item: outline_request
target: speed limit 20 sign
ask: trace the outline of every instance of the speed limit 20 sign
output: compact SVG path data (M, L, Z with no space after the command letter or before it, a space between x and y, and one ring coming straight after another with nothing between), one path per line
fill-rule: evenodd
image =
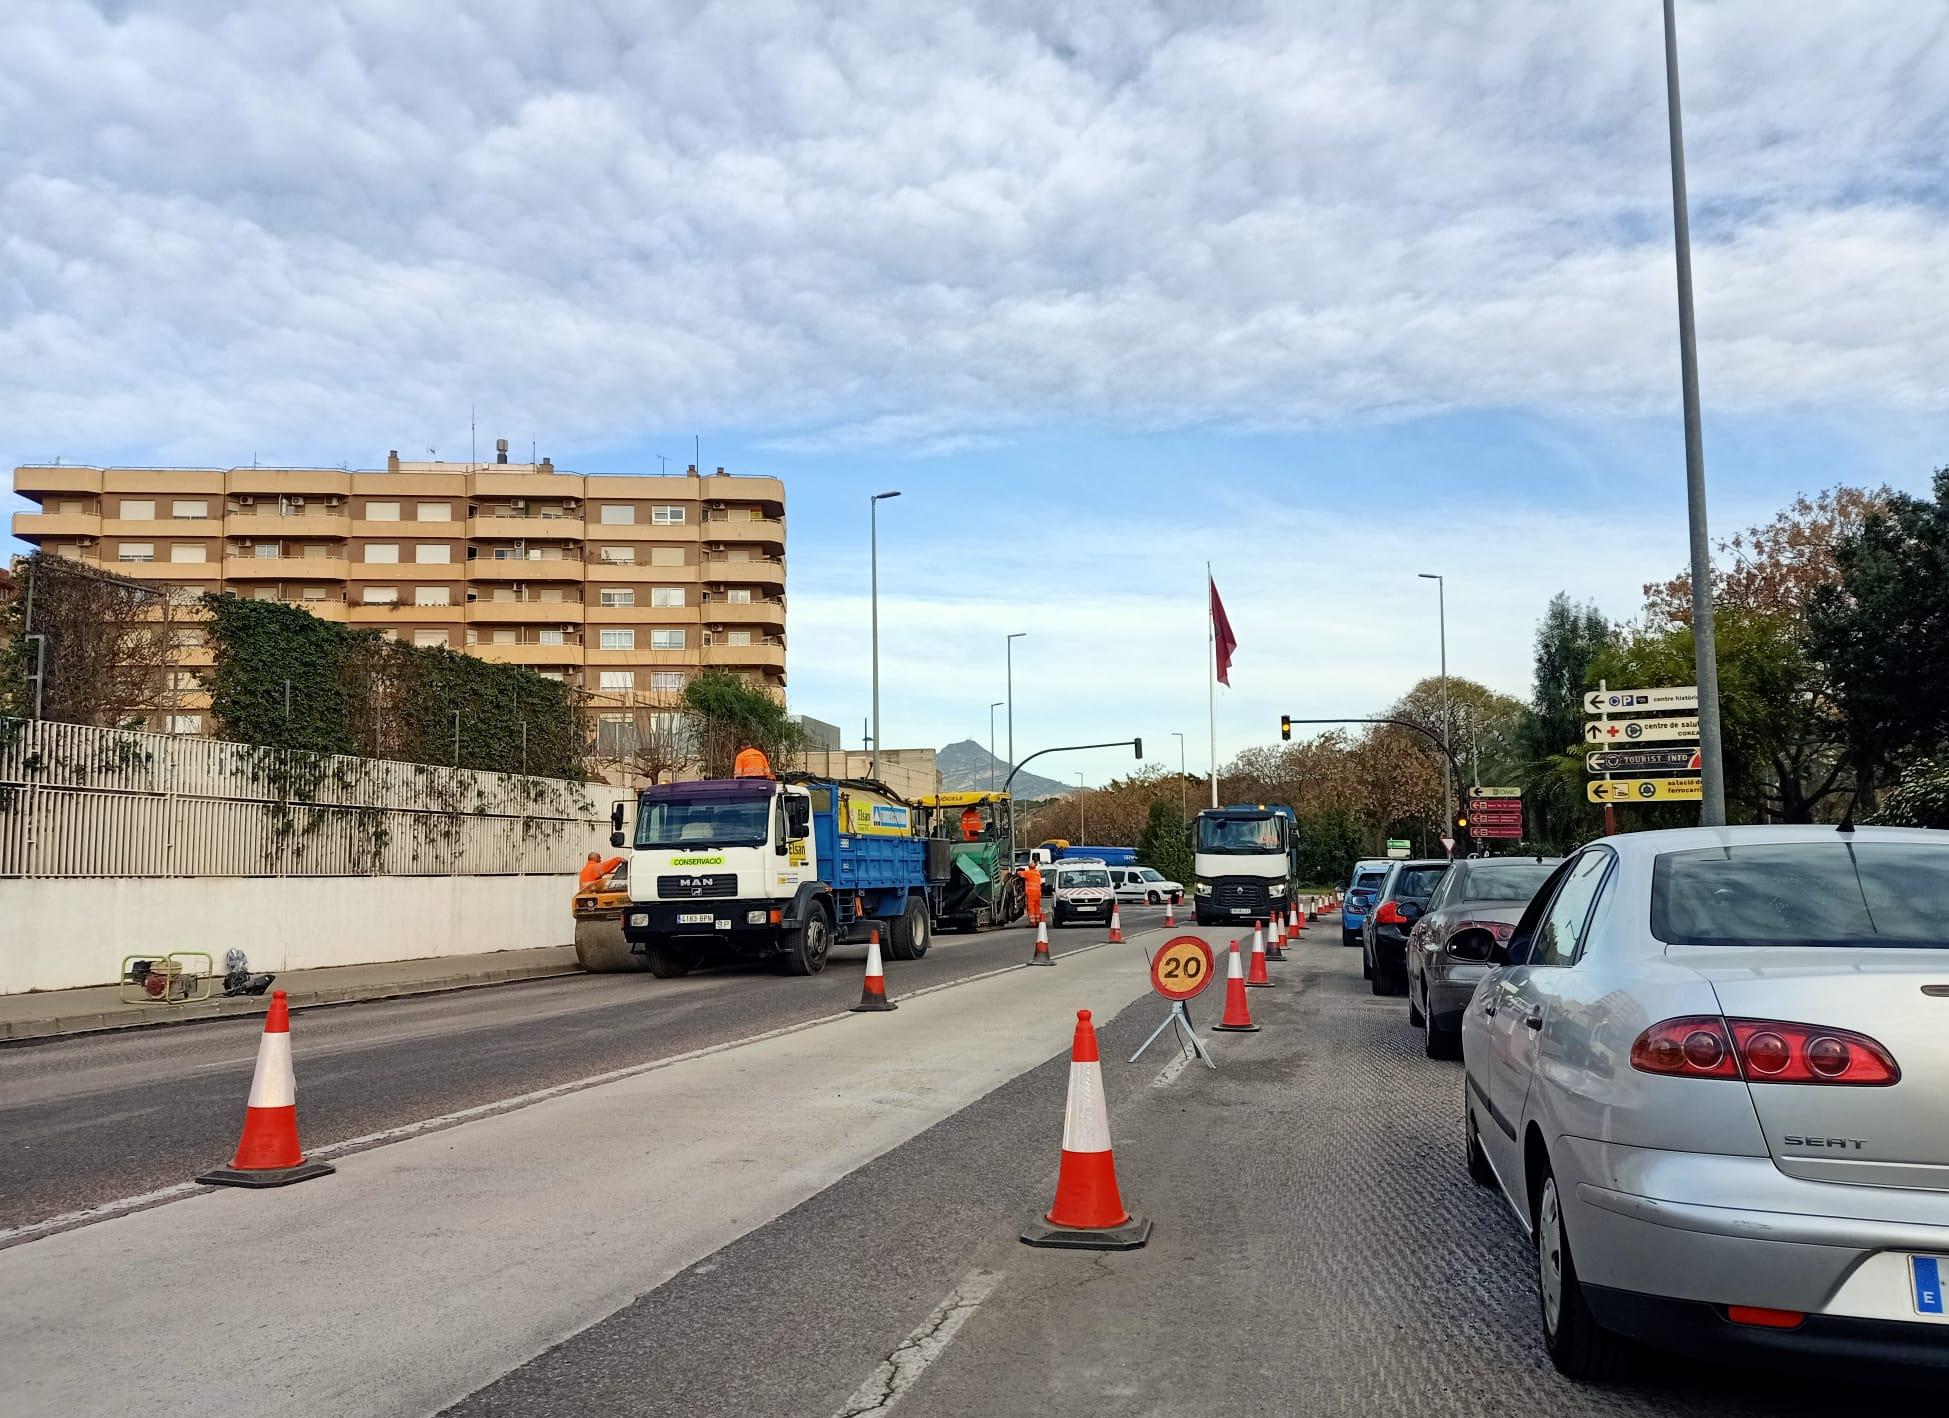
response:
M1196 996L1208 986L1214 976L1215 958L1210 946L1196 936L1184 935L1166 942L1151 960L1151 980L1154 990L1164 998L1175 1001L1186 1001Z

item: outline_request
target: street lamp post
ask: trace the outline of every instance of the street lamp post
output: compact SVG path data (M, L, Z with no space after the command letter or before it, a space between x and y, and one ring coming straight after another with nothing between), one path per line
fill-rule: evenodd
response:
M1432 573L1418 573L1419 579L1434 579L1438 586L1438 607L1440 646L1440 668L1443 703L1442 741L1444 753L1444 827L1441 835L1445 835L1455 819L1455 803L1453 787L1449 686L1446 664L1445 619L1445 579L1443 575Z
M1012 657L1012 643L1014 639L1025 638L1027 632L1009 633L1005 639L1006 687L1005 695L1008 745L1010 752L1009 760L1011 769L1004 786L1011 782L1017 767L1014 750L1013 732ZM1011 860L1016 849L1015 830L1015 814L1012 809L1010 813L1011 835L1010 844Z
M1005 701L995 701L989 706L990 718L990 764L989 768L990 792L994 792L995 784L995 709L1003 707Z
M877 502L901 496L898 490L873 495L869 498L870 518L871 651L872 667L872 746L869 761L869 776L878 779L878 757L882 741L880 711L877 575Z
M1710 552L1707 521L1689 231L1674 6L1673 0L1664 0L1663 8L1683 404L1686 456L1692 604L1701 758L1701 826L1724 826L1726 817Z
M1173 731L1173 736L1178 738L1180 742L1180 812L1181 818L1188 818L1188 806L1186 790L1186 781L1185 734L1180 731Z
M1076 774L1078 781L1078 845L1087 844L1087 837L1085 821L1084 784L1084 773L1079 770Z

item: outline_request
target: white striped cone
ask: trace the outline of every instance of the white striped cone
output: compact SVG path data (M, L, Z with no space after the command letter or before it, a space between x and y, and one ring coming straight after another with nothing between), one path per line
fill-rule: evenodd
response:
M878 928L874 926L870 930L867 959L860 1001L851 1008L851 1012L884 1012L896 1009L897 1005L889 999L886 991Z
M1150 1221L1133 1218L1124 1207L1117 1184L1097 1039L1089 1010L1079 1010L1072 1050L1059 1174L1053 1206L1041 1221L1030 1225L1020 1238L1032 1246L1125 1250L1139 1248L1149 1239Z
M1165 901L1166 913L1163 924L1167 927L1174 927L1176 923L1174 912L1174 897L1167 896Z
M1282 916L1276 911L1271 915L1265 953L1268 961L1280 962L1287 959L1283 949L1283 942L1285 938Z
M1300 932L1302 924L1300 920L1297 904L1288 906L1288 925L1290 933L1296 935Z
M1225 1003L1221 1021L1212 1027L1215 1031L1230 1032L1257 1032L1259 1028L1251 1019L1246 993L1246 984L1237 942L1233 940L1229 948Z
M1124 938L1121 931L1120 904L1113 896L1108 938L1109 943L1122 943Z
M1050 952L1047 924L1045 920L1038 920L1036 937L1031 959L1029 964L1035 966L1053 966L1055 962Z
M334 1172L330 1164L306 1159L300 1145L296 1119L295 1086L286 991L275 989L260 1040L242 1135L231 1164L197 1177L198 1183L260 1187L281 1186Z

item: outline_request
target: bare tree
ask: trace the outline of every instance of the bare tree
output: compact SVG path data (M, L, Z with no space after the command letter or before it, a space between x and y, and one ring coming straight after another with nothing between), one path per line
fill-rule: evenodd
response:
M687 716L680 709L631 697L627 703L598 709L592 758L620 773L629 785L652 785L674 777L697 758Z
M135 582L50 553L37 553L16 564L18 592L7 606L6 694L13 712L60 721L109 727L136 725L177 702L168 678L177 647L169 588Z

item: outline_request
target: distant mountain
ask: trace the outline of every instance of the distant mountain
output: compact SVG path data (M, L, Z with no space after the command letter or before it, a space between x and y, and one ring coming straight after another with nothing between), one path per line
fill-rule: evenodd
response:
M990 772L992 766L994 787L998 789L1007 777L1009 769L1007 762L992 755L974 739L947 745L938 752L937 762L942 792L987 790L990 786ZM1019 800L1036 800L1061 796L1072 790L1072 786L1025 771L1017 774L1009 791Z

